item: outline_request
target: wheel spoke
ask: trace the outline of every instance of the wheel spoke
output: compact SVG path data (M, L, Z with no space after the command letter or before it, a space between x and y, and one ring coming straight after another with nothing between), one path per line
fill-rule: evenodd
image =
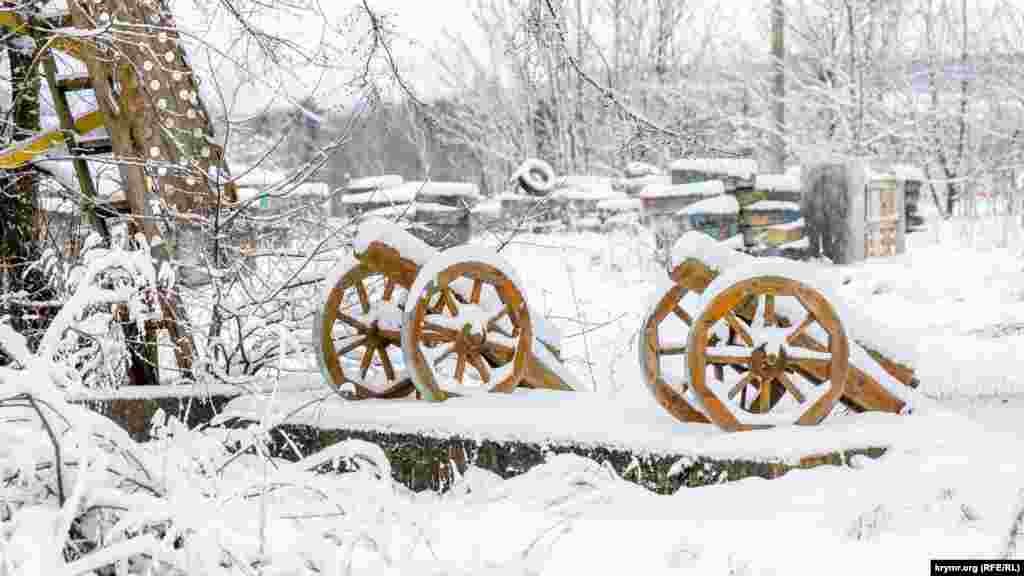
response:
M796 367L804 370L812 374L818 375L823 374L827 376L831 367L831 359L817 359L790 357L787 361L787 365Z
M799 403L803 403L806 399L803 393L797 388L795 384L784 371L780 371L776 376L776 378L794 397Z
M751 370L745 374L741 380L736 383L733 388L729 390L728 394L728 398L732 399L742 390L748 385L754 374Z
M466 350L459 350L458 352L456 369L455 374L455 379L461 384L463 381L466 365Z
M490 382L491 376L490 371L479 354L474 354L470 356L469 360L471 364L480 376L483 382L488 383Z
M673 309L674 314L688 326L692 326L693 322L692 318L681 306L677 305Z
M805 317L801 323L787 335L785 339L786 343L791 345L795 343L795 341L803 336L806 329L810 327L811 324L815 322L815 319L812 312L808 311Z
M371 346L367 346L366 352L364 354L360 367L360 378L364 380L369 369L372 363L372 359L375 351L375 348Z
M763 379L760 383L760 393L758 397L759 410L763 414L770 412L771 402L771 393L773 385L773 380Z
M491 318L487 321L487 326L488 330L492 330L496 326L498 321L509 314L509 310L507 306L503 306L502 310L496 315Z
M772 294L765 294L765 309L764 313L765 323L766 326L777 326L775 303L775 296Z
M364 314L369 314L370 310L370 304L369 295L365 286L362 280L359 280L355 285L362 308Z
M729 311L725 317L727 323L739 336L747 346L753 346L753 340L748 331L732 311Z
M707 347L705 356L707 364L720 364L724 365L733 364L739 364L748 365L752 362L750 349L734 346Z
M369 332L369 327L362 322L340 310L336 312L338 319L361 332Z
M367 342L367 338L361 338L355 342L348 345L343 348L337 352L337 356L344 356L359 347L364 346Z
M396 373L393 365L387 352L387 346L380 346L377 350L380 358L388 381L392 382L396 380Z
M487 340L484 344L484 349L499 357L507 357L515 355L515 349L514 345L512 346L492 340Z
M470 303L475 304L479 304L480 300L483 282L481 278L478 277L473 279L473 285L470 297Z
M435 367L442 362L452 354L456 351L457 345L458 344L452 343L442 354L438 356L433 360L433 364Z
M452 316L458 316L458 308L452 295L450 288L446 286L447 287L442 288L442 297L444 301L445 305L449 310Z
M392 297L396 284L394 280L390 277L388 277L385 286L383 296L384 301L391 301Z
M459 333L454 329L446 327L425 319L423 323L423 331L429 330L451 340L455 339Z

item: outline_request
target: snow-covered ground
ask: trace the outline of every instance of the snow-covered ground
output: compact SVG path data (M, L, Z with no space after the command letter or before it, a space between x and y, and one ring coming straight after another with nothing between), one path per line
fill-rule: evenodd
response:
M456 401L440 406L450 427L513 427L514 421L556 427L568 438L675 445L681 451L705 449L727 455L757 450L784 457L791 451L840 439L850 446L884 440L890 449L879 460L857 459L853 468L818 467L771 480L753 479L656 495L621 479L602 464L564 454L507 481L472 466L448 494L410 493L391 481L386 460L376 447L357 442L339 444L297 465L229 455L210 434L170 428L152 445L135 445L122 437L116 455L98 459L85 434L65 446L65 462L97 462L126 471L146 492L97 466L68 465L67 490L73 494L61 516L52 493L33 496L44 503L0 515L0 574L27 574L54 569L52 526L91 506L129 509L123 532L111 531L106 550L151 552L191 574L608 574L619 573L723 575L924 574L930 558L1021 558L1024 538L1014 535L1024 504L1024 263L1019 233L979 226L969 235L961 223L946 223L910 237L912 249L903 256L830 269L847 304L904 337L929 400L908 416L873 414L836 416L821 427L712 435L674 422L646 397L636 358L636 332L664 272L651 259L651 239L619 233L516 237L501 252L517 269L533 305L564 331L563 352L571 369L587 387L578 401L533 402L528 393L514 395L515 413L505 414L494 399L461 399L467 411L460 417ZM25 434L14 419L0 429L0 461L4 474L30 474L30 464L54 452L44 433ZM434 406L374 400L363 409L334 400L323 412L353 423L371 416L397 422ZM260 425L231 435L252 443L294 401L279 395L270 406L259 403ZM304 470L334 458L354 458L365 465L356 473L317 475ZM137 535L139 527L167 523L185 536L182 547ZM27 497L19 482L4 490L5 502ZM52 466L35 467L35 473L53 483ZM484 236L477 241L497 247L505 239ZM101 425L91 424L94 437L106 433Z
M1021 557L1013 530L1024 499L1024 254L1019 234L977 224L943 223L910 237L910 251L898 257L831 269L848 304L901 336L917 366L922 393L936 400L911 416L846 415L819 428L821 438L844 433L851 445L884 437L890 451L878 461L862 460L856 468L827 467L794 472L773 481L754 479L710 487L683 489L670 496L656 496L620 479L598 464L562 455L518 477L503 481L474 467L452 493L408 495L402 508L422 521L427 537L397 553L398 540L378 549L367 546L352 558L369 573L396 574L411 571L486 574L698 574L702 575L924 573L929 559ZM454 405L440 409L454 412L438 419L456 427L501 427L521 416L537 431L551 425L583 442L621 432L620 442L643 444L676 432L674 443L730 454L756 449L782 456L815 434L743 433L725 438L671 423L646 396L636 359L636 334L653 293L666 274L649 257L651 239L617 233L518 237L501 251L517 268L533 304L564 330L563 355L595 400L577 404L591 409L558 417L571 403L517 401L510 417L483 401L465 400L467 415L460 418ZM321 415L357 423L362 418L401 422L403 414L415 420L415 406L390 411L380 402L361 415L356 407L326 409ZM484 237L477 241L497 246L505 239ZM608 411L609 399L625 406L620 412ZM651 410L645 429L643 411Z

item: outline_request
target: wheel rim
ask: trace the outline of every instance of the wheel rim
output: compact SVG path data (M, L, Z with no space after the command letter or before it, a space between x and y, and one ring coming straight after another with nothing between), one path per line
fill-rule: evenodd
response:
M317 318L314 335L317 341L318 358L323 376L332 389L349 398L390 398L406 396L413 391L413 385L404 369L400 341L400 328L405 291L394 279L385 274L373 271L360 263L346 271L333 288ZM346 391L346 384L352 385L353 391Z
M410 364L410 377L423 399L440 400L474 389L495 392L509 392L524 379L531 350L532 332L528 309L520 291L510 279L496 267L483 262L461 262L445 268L429 281L415 299L415 307L409 324L403 327L403 349Z
M782 424L816 424L826 417L842 395L848 370L848 341L835 310L819 292L798 281L775 276L762 276L737 282L708 301L691 329L687 347L687 360L691 385L700 397L703 408L713 422L725 430L742 430Z
M706 416L699 411L687 397L689 386L686 376L686 344L693 318L686 310L683 299L692 292L685 287L677 284L667 289L659 299L648 316L640 335L640 360L647 387L661 405L675 417L684 422L709 422Z
M650 311L641 330L639 352L641 366L648 389L662 407L679 420L685 422L709 423L710 419L699 409L699 403L691 389L687 375L686 347L693 320L691 311L698 305L700 294L706 289L714 275L704 264L688 259L674 268L669 275L675 282L661 294Z

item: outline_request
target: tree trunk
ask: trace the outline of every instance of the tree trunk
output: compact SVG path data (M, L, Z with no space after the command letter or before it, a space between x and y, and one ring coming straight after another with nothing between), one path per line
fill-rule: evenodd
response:
M21 271L33 258L36 251L39 231L35 229L35 200L38 182L34 170L28 166L13 170L2 181L2 190L0 194L0 257L4 266L4 288L10 292L26 288ZM31 138L40 130L39 105L40 80L36 69L32 64L35 52L34 48L11 44L8 49L12 92L12 141L19 142Z

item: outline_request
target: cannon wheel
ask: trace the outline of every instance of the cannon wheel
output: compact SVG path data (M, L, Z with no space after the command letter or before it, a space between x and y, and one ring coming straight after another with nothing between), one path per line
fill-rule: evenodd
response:
M532 327L525 298L507 270L511 269L495 254L482 254L477 247L461 246L448 250L427 264L418 276L409 293L402 330L402 348L413 382L422 399L438 401L472 388L494 392L510 392L526 377L531 352Z
M781 424L815 425L827 416L843 393L849 366L849 345L845 332L833 307L820 292L796 280L777 276L759 276L736 282L707 301L691 329L687 347L690 382L700 397L703 408L712 422L727 431L746 430ZM738 337L731 343L717 337L730 327ZM785 319L777 313L780 304L787 307ZM802 310L802 314L791 314L793 309Z
M689 387L686 375L686 343L693 320L683 305L684 298L693 292L699 296L707 287L714 275L706 266L695 260L688 260L675 268L670 275L675 283L662 292L648 314L640 334L639 358L646 384L658 403L680 421L687 422L709 423L709 419L701 410L685 398ZM671 371L673 362L676 369Z
M395 398L407 396L415 390L411 378L395 367L401 357L400 339L401 303L399 283L389 275L372 270L363 263L354 262L338 276L322 308L317 311L313 330L318 362L323 376L332 389L342 394L343 384L352 383L356 398ZM342 366L351 363L351 367Z

